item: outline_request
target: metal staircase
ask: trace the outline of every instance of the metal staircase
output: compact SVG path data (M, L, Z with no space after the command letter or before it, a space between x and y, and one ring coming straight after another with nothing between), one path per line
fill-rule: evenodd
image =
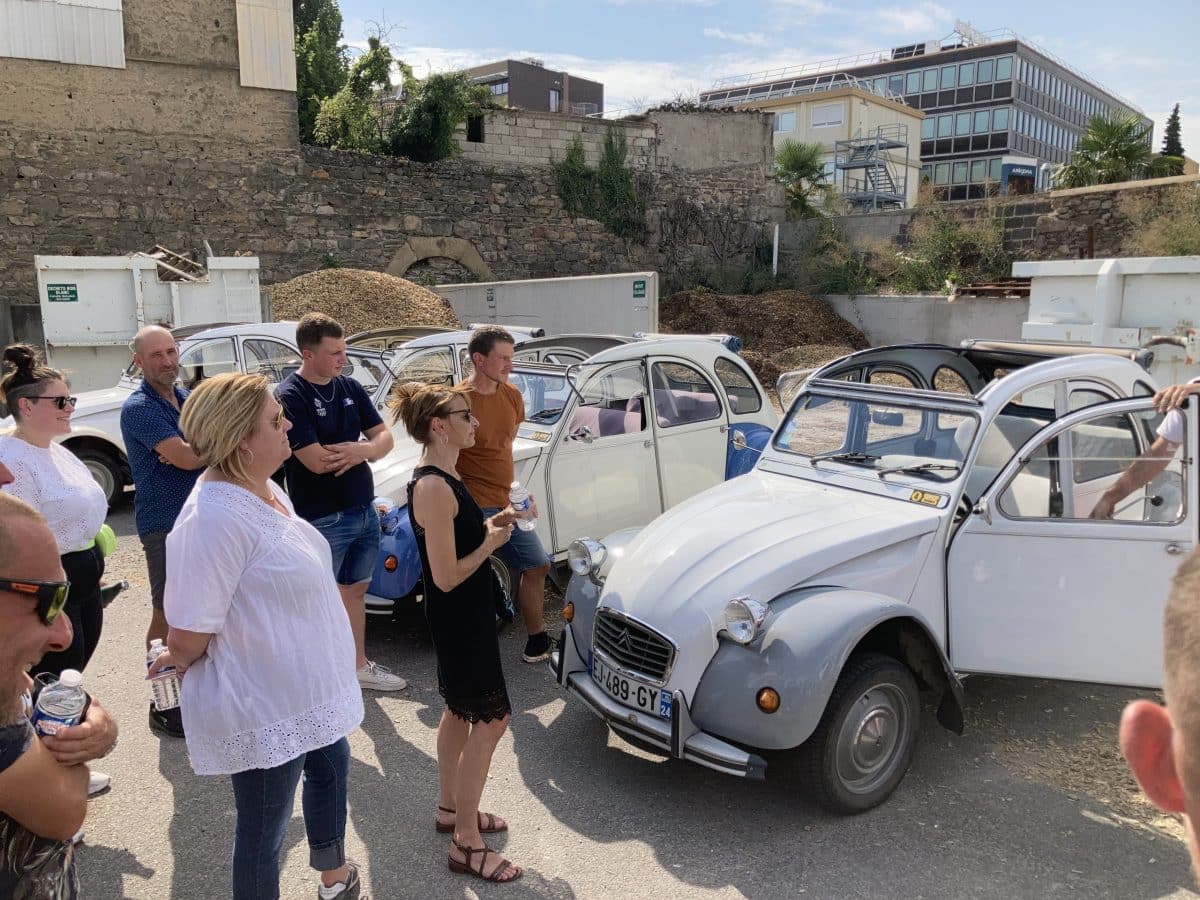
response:
M909 153L908 130L905 124L879 126L866 135L835 143L835 177L840 181L841 195L855 212L869 212L884 209L900 209L906 206Z

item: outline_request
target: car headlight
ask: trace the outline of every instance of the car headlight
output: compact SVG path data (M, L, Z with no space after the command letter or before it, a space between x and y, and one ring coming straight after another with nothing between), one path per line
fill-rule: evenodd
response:
M724 630L732 640L743 645L755 640L765 619L768 609L766 605L747 597L740 597L732 600L727 604L724 614L725 621Z
M600 584L599 571L607 556L607 552L602 542L585 537L571 542L568 551L568 566L575 574L589 576L596 584Z

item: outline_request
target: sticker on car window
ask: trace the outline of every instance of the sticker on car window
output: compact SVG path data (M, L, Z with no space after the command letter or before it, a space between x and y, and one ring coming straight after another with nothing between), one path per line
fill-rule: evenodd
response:
M948 500L948 496L943 494L918 489L912 491L909 497L910 502L917 503L933 507L940 508L945 505Z

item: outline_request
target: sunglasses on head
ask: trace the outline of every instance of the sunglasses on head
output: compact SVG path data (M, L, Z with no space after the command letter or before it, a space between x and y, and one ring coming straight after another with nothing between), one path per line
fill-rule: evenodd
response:
M44 626L50 626L63 610L69 593L70 581L51 582L30 580L19 581L0 579L0 591L35 597L37 601L37 613Z
M36 401L43 399L49 400L60 410L64 410L68 403L74 408L77 404L77 397L72 396L44 395L36 395L26 398Z

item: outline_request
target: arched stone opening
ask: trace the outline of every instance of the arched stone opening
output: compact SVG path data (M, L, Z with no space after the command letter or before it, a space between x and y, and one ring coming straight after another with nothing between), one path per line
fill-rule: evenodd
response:
M443 236L441 237L411 237L397 252L386 270L387 273L399 277L405 277L406 273L417 263L431 258L445 258L459 264L474 275L481 281L493 281L497 280L494 274L471 243L463 238Z

